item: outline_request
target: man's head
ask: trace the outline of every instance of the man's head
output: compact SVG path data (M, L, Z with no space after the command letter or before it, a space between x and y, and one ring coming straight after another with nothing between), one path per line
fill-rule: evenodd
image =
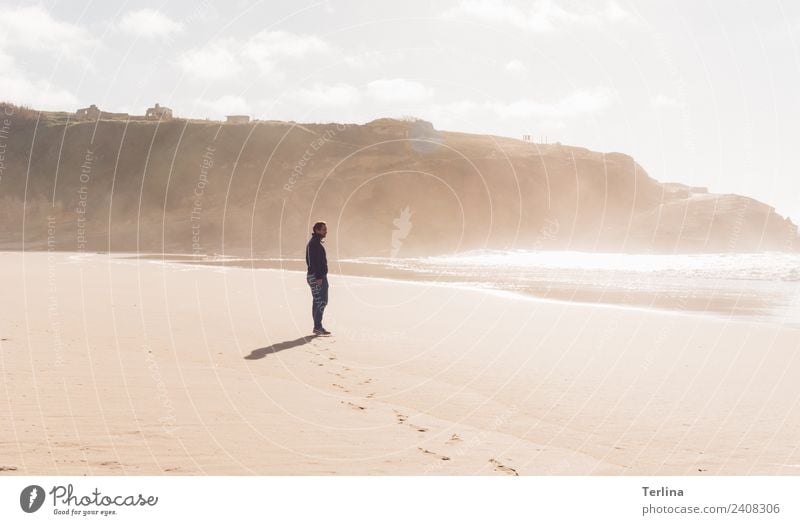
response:
M314 224L313 229L313 233L317 235L322 238L325 238L327 234L327 225L323 220Z

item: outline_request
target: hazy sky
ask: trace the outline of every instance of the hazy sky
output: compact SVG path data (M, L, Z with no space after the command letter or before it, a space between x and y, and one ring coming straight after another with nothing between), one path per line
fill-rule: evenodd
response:
M800 213L800 1L548 1L518 2L510 0L255 2L251 0L205 1L86 1L0 2L0 98L42 109L74 109L94 103L107 110L140 114L156 101L173 108L177 116L218 118L238 112L265 119L364 122L383 116L415 115L432 121L437 128L520 137L523 133L601 151L620 151L633 155L655 179L707 186L713 192L746 194L767 202L799 222Z

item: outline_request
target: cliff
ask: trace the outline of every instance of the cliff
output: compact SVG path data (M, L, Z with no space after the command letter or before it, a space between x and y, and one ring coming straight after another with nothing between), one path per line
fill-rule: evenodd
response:
M794 250L798 247L797 227L764 203L743 196L708 194L704 189L657 182L627 154L594 152L580 147L532 144L507 138L440 131L427 122L381 119L364 125L318 124L266 121L231 126L217 122L176 120L161 122L111 120L73 122L64 114L37 113L3 105L2 168L0 183L0 249L91 251L150 251L301 256L312 223L321 218L329 224L328 250L338 257L436 254L469 249L552 249L660 252Z

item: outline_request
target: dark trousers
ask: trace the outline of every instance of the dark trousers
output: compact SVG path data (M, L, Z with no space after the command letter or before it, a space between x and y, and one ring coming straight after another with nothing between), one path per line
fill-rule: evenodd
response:
M307 274L307 281L311 289L312 295L312 315L315 329L322 328L322 321L324 310L328 302L328 283L327 276L322 278L322 283L318 284L315 275L311 274Z

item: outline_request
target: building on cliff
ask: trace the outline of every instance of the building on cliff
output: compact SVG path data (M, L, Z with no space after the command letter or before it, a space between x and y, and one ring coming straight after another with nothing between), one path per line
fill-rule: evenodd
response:
M93 104L86 108L82 108L77 110L75 116L77 119L86 120L96 120L100 118L101 112L96 105Z
M147 109L145 116L146 119L161 120L169 120L173 118L173 114L172 109L162 106L158 103L156 103L155 106Z
M247 115L227 115L226 118L226 124L248 124L250 121L250 117Z
M94 103L88 107L79 109L75 112L75 118L79 120L89 120L112 119L126 119L130 116L126 113L116 113L101 111Z

